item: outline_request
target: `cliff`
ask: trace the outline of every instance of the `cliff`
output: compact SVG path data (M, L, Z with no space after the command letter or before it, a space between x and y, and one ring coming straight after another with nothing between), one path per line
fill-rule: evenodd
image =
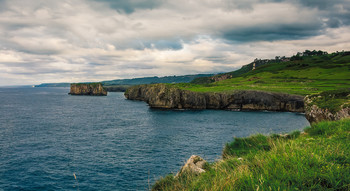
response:
M106 96L107 94L107 92L103 87L101 83L80 83L76 84L71 84L70 89L69 95L82 95L99 96Z
M235 91L232 93L208 93L194 92L173 87L171 85L161 84L154 84L150 85L140 85L129 88L125 93L125 98L132 100L141 100L147 102L150 107L157 108L180 109L212 109L235 110L258 110L281 111L300 112L304 112L303 96L292 95L280 93L265 92L261 91L245 90Z
M319 94L309 95L305 97L305 111L306 109L305 115L307 119L310 123L317 123L323 121L334 121L339 120L345 118L350 118L350 89L342 89L344 90L327 91Z

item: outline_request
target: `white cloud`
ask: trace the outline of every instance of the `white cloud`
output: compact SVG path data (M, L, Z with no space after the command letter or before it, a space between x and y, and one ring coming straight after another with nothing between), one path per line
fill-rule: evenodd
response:
M34 84L44 82L65 82L96 81L132 77L174 75L231 71L250 62L255 58L271 58L277 55L290 55L306 49L317 49L332 51L348 50L350 46L350 29L345 19L339 21L339 14L348 14L349 6L345 5L346 0L337 1L332 9L296 1L260 1L256 0L244 1L219 0L215 1L184 0L174 1L152 1L150 5L136 2L128 3L107 1L77 0L48 1L44 0L8 0L0 2L0 73L1 77L0 85L17 84ZM331 12L337 9L339 13ZM331 23L333 28L328 28Z
M19 56L16 52L10 51L0 51L0 63L6 63L21 62L22 60L21 56Z

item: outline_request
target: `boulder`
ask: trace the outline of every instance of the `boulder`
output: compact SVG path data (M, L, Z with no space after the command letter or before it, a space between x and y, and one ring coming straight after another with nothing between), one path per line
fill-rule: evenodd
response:
M176 175L176 177L178 177L182 175L183 173L187 173L198 174L205 172L204 167L204 166L206 163L206 161L202 158L201 157L196 155L192 155L187 161L185 164Z

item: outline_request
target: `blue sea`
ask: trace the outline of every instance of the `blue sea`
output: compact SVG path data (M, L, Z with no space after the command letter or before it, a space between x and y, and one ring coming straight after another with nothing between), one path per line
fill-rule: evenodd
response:
M145 102L126 100L123 93L110 93L106 96L101 97L79 96L69 96L69 88L0 88L0 190L134 190L148 190L155 180L170 173L176 173L188 158L193 154L200 155L205 159L212 162L220 158L224 145L235 137L244 137L258 133L266 134L288 132L300 130L309 125L303 114L272 112L246 112L211 110L168 110L150 109Z

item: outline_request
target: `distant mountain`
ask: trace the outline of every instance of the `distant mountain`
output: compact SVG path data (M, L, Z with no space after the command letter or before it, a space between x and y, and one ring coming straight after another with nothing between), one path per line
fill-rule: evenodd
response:
M35 85L34 87L70 87L70 83L43 83L39 85Z
M195 75L174 76L156 77L158 76L152 77L137 78L129 79L119 79L107 81L102 81L103 86L107 86L111 87L111 86L128 85L151 84L158 83L186 83L191 81L199 77L207 77L215 75L216 74L197 74ZM35 85L35 87L70 87L70 83L43 83L39 85Z
M158 76L152 77L137 78L129 79L120 79L108 81L104 81L100 82L105 86L120 85L132 85L147 84L166 83L186 83L191 81L199 77L207 77L215 75L213 74L198 74L194 75L174 76L156 77Z

